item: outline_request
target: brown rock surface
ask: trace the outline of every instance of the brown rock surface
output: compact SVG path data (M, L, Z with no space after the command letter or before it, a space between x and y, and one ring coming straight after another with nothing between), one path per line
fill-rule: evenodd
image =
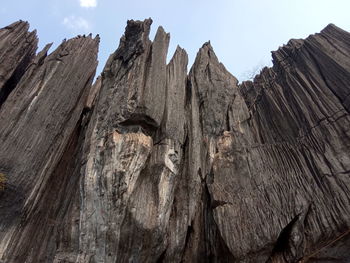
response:
M42 252L33 249L38 249L38 242L42 242L43 235L51 235L47 228L51 220L57 220L53 214L48 215L49 210L41 211L41 206L45 205L49 209L54 209L55 203L66 189L61 189L57 192L48 192L54 176L61 176L62 180L70 174L54 174L58 164L66 158L63 153L70 143L75 130L79 123L85 102L90 89L97 65L98 40L90 37L80 37L63 42L54 52L47 56L48 45L43 51L39 53L27 69L19 82L0 109L0 142L1 146L0 157L0 170L8 179L5 191L1 193L0 204L1 224L0 238L1 256L8 261L24 262L27 258L35 262L37 254ZM62 201L54 212L58 214L64 205Z
M350 116L350 34L332 25L304 40L293 40L273 53L274 67L264 69L254 80L240 84L218 60L210 43L205 43L199 51L193 66L187 75L188 54L179 46L170 62L166 64L169 36L160 26L153 41L149 40L151 18L142 22L130 20L118 48L110 57L101 75L91 88L91 83L95 72L98 39L82 37L66 41L50 55L46 55L49 46L36 56L0 109L0 172L9 177L5 190L0 193L0 258L5 262L318 262L350 262Z
M0 107L17 84L29 64L34 57L38 42L36 31L29 32L29 25L27 22L19 21L4 28L0 29Z

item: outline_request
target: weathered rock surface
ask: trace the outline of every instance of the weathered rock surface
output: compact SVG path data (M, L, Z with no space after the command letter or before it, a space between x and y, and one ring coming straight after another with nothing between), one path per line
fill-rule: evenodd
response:
M38 42L35 30L32 33L28 32L29 26L28 22L18 21L0 30L0 103L0 107L17 84L24 73L26 68L34 57Z
M64 155L65 150L72 142L75 130L79 128L79 123L95 72L97 64L98 39L93 39L89 37L80 37L63 42L54 52L47 56L49 44L35 58L27 68L22 78L7 98L0 110L0 143L1 147L0 156L0 170L8 179L7 186L0 199L0 212L1 216L0 227L0 255L8 262L24 262L28 260L37 262L38 253L45 253L39 249L46 249L47 244L43 243L52 237L52 230L48 231L65 209L64 193L70 189L59 188L51 183L56 180L56 184L65 186L65 180L70 180L71 174L66 174L63 168L62 175L54 171L60 169L59 164L74 157ZM74 147L68 154L75 152ZM52 186L56 190L51 192Z
M91 85L95 73L98 39L82 37L66 41L50 55L46 55L49 45L33 59L34 49L28 48L31 60L6 97L0 111L0 170L8 179L5 190L0 193L0 259L5 262L350 262L350 86L350 34L332 25L304 40L292 40L273 54L274 67L264 69L254 80L240 84L218 60L210 43L205 43L199 51L193 66L187 75L188 54L179 46L168 65L166 59L170 36L159 27L153 41L149 40L151 18L144 21L129 21L118 48L110 57L100 77ZM6 75L8 81L24 59L19 56L11 74ZM1 44L0 55L7 52L8 44ZM17 36L28 36L27 28Z

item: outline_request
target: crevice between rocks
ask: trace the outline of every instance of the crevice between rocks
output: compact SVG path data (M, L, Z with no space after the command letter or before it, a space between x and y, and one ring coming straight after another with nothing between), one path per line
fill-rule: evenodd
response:
M205 243L207 246L207 251L208 257L207 262L234 262L235 259L223 238L217 225L215 220L213 210L219 206L224 206L222 205L230 204L230 202L214 200L211 196L208 185L205 181L203 187L203 197L206 206L204 210L205 215L204 219L205 235L206 238Z
M120 123L119 122L120 128L118 129L122 132L142 132L147 135L153 137L155 134L158 128L158 126L155 120L154 120L150 117L144 114L140 114L134 113L126 120Z
M300 214L298 214L282 229L279 235L269 258L266 262L267 263L277 262L274 258L279 255L283 254L289 250L291 234L294 227L297 221L299 220Z
M6 82L0 90L0 109L2 105L6 100L10 94L15 88L23 76L26 70L32 59L32 54L27 54L18 64L17 68L15 70L12 75Z

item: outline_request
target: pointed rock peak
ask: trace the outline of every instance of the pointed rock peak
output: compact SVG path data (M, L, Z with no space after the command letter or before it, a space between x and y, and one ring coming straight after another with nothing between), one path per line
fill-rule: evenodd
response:
M134 19L127 20L127 25L126 29L127 28L135 26L142 26L140 27L144 26L149 28L153 22L154 21L150 18L146 19L142 20L144 21L138 20L132 20Z
M332 42L341 40L347 42L347 43L350 42L350 34L349 32L342 29L333 24L329 24L322 30L320 34L315 34L318 35L322 35L322 36L327 38L331 41ZM330 39L334 39L332 40L330 40Z
M173 64L171 63L175 63L176 60L180 58L184 58L184 60L183 60L185 63L187 68L188 60L188 55L185 49L181 48L178 44L177 47L168 65Z
M166 41L168 44L170 39L170 34L165 32L164 28L161 26L159 26L157 30L156 34L154 38L154 42L162 41Z
M166 33L163 27L161 26L159 26L157 30L157 33L155 34L162 33Z
M5 27L5 29L22 29L28 31L30 26L28 22L26 21L18 20L20 21L17 21Z
M304 45L305 41L306 40L300 39L292 39L288 41L288 43L278 48L279 49L275 51L271 51L273 64L280 63L281 63L289 58L294 55L297 51L299 49Z
M186 50L181 47L182 46L177 45L177 47L175 51L174 55L175 57L178 53L179 54L188 56Z
M54 57L59 61L63 61L67 59L69 60L72 55L80 53L84 49L90 52L94 55L97 54L98 50L99 42L94 39L88 37L78 36L67 40L65 39L64 38L63 42L49 55ZM48 46L44 47L47 48Z
M114 59L120 59L125 62L129 61L131 57L136 56L144 52L146 48L150 43L149 36L150 31L150 27L153 22L151 18L142 21L128 20L124 35L121 37L119 46L117 50L114 54Z
M303 39L291 39L287 44L287 46L292 46L298 48L302 45L303 45L304 41Z
M210 49L213 49L211 45L211 44L210 40L206 42L202 45L202 48L206 48L206 47Z
M100 43L100 37L98 33L94 38L91 32L89 35L89 39L90 38L97 42L98 43Z
M283 45L279 47L277 51L273 51L270 53L274 53L279 51L280 50L287 49L291 49L298 48L304 44L305 40L303 39L291 39L286 43L288 44L283 44Z
M210 42L210 41L206 42L205 42L199 50L196 57L195 61L192 67L193 68L196 66L194 65L203 64L208 64L209 62L217 64L221 64L218 59Z
M176 52L180 52L181 50L185 50L179 45L177 45L175 52L176 54Z
M276 51L272 51L273 64L280 64L285 67L290 59L292 62L292 57L294 57L304 45L304 44L317 39L322 36L327 38L331 41L341 39L345 40L346 37L350 42L350 34L346 31L338 27L333 24L328 24L320 33L312 34L305 39L293 39L289 40L287 44L282 46Z
M210 41L206 41L208 42L205 42L202 46L200 50L200 52L205 52L207 55L208 56L213 59L218 61L218 59L215 53Z
M219 60L215 53L210 41L208 41L202 45L197 54L195 61L190 70L189 77L190 78L192 77L204 79L211 79L216 74L221 76L217 78L221 78L225 82L230 82L229 86L237 86L238 81L226 68ZM216 88L213 85L212 88Z
M170 33L166 33L163 27L161 26L159 26L156 33L154 40L154 42L165 39L168 41L170 40Z
M148 38L150 31L151 23L152 25L153 21L150 17L149 19L145 19L144 21L134 20L129 20L127 21L127 25L125 29L125 33L124 36L126 41L137 37L142 38L146 37Z
M38 56L44 56L42 55L46 56L50 48L51 48L53 44L52 42L47 44L46 44L44 48L38 53Z
M328 24L321 32L322 33L329 33L337 31L340 32L345 33L345 32L349 33L348 32L338 27L332 23Z
M197 55L202 52L207 53L209 57L210 56L213 54L216 57L215 53L210 41L206 41L208 42L205 42L199 50L199 53L198 51Z

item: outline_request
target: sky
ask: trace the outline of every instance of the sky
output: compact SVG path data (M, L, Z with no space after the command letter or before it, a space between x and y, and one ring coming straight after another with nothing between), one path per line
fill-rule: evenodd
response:
M330 22L350 32L350 0L210 0L179 0L173 1L163 0L28 0L1 0L0 11L0 28L20 19L30 22L31 30L37 29L40 49L47 43L54 42L53 48L60 44L63 39L90 33L94 35L99 34L101 38L97 74L101 72L108 57L119 46L119 40L123 33L128 19L141 20L151 17L153 21L150 38L153 39L158 26L162 25L166 32L170 32L171 37L168 56L169 61L178 45L185 49L189 56L189 69L192 64L199 49L205 41L210 40L216 54L219 59L231 73L241 81L250 78L252 73L265 66L271 66L271 51L277 50L279 46L286 44L290 38L303 38L320 31Z

